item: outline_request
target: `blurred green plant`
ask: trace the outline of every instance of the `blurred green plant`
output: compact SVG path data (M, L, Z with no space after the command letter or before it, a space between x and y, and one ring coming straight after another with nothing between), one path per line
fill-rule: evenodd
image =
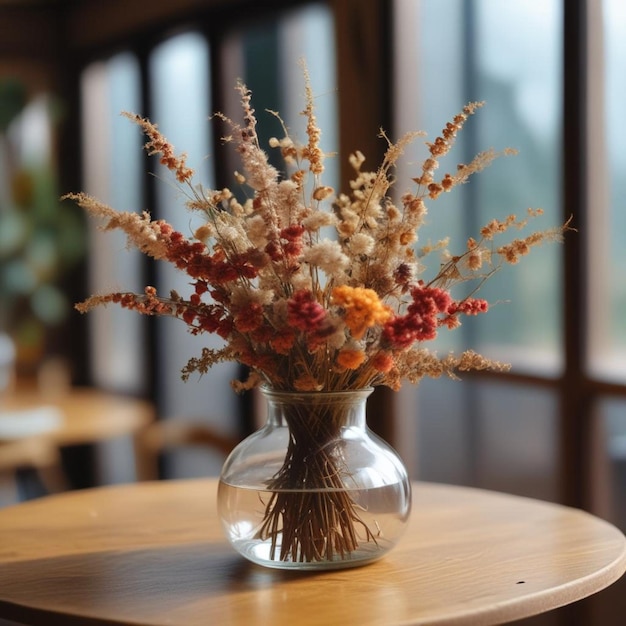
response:
M25 86L15 78L0 79L0 330L12 337L19 352L38 353L43 348L47 334L65 321L71 309L71 305L61 286L65 275L83 255L85 250L85 237L82 217L71 204L60 202L54 148L54 143L32 135L36 129L26 128L28 121L24 116L29 104ZM44 129L53 137L61 116L61 107L51 98L46 100ZM34 158L27 158L23 143L25 133L29 133L29 141L42 148Z

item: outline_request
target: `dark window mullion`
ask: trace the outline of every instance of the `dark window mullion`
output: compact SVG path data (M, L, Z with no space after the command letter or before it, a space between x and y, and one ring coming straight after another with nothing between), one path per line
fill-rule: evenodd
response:
M590 392L585 375L586 295L586 277L587 257L583 235L575 234L566 238L564 249L563 276L563 316L565 365L560 394L560 483L563 503L570 506L589 509L591 504L592 433ZM587 41L586 0L563 0L563 137L562 142L563 220L572 217L572 225L584 234L587 208L586 203L586 148L587 116L586 97ZM560 623L575 626L589 624L590 612L589 602L580 602L563 608L559 613Z
M159 365L165 355L159 354L158 327L156 318L144 316L143 332L144 336L144 357L147 370L147 395L154 400L157 410L157 416L161 415L160 405L161 405L158 382L159 378ZM141 83L140 88L140 98L142 105L142 111L136 112L149 119L153 110L149 70L149 56L154 47L146 41L135 50L139 62ZM156 211L156 189L154 176L144 175L142 179L142 198L144 208L152 212ZM155 285L157 279L155 261L143 254L141 259L145 285ZM144 161L147 166L143 168L143 172L150 172L150 157L144 152Z
M368 163L380 163L384 155L385 146L378 136L379 128L392 129L391 113L393 109L393 78L389 70L392 66L392 3L385 0L330 0L329 5L333 11L337 59L338 105L339 152L341 160L340 189L348 189L352 173L348 165L348 155L358 149L366 155ZM394 421L406 418L397 414L396 393L385 387L377 387L368 403L368 424L379 436L392 443L395 439Z
M560 426L561 430L561 473L562 499L565 504L588 509L590 484L589 475L591 451L587 443L591 441L590 405L585 376L585 363L584 338L586 329L585 300L586 253L583 236L586 219L586 51L586 0L570 0L563 3L563 197L564 219L572 218L572 225L580 231L565 238L563 271L564 291L563 321L564 331L565 369L562 381Z

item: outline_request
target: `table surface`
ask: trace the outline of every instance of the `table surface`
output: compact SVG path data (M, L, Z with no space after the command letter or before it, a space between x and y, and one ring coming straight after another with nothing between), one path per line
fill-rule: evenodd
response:
M498 624L547 611L592 594L613 583L626 571L626 539L615 527L584 512L526 498L461 487L414 483L414 509L407 532L394 550L378 562L359 568L321 573L288 572L263 568L243 560L224 540L216 513L216 480L204 479L148 482L70 492L0 509L0 617L28 624L71 625L111 624L205 626L209 624L327 625L352 623L361 625Z
M30 386L22 386L3 397L0 407L3 414L24 412L27 419L26 411L49 409L59 414L58 425L39 435L59 446L88 444L138 432L154 419L154 408L149 402L92 388L72 388L63 393L50 395L38 393L36 389Z

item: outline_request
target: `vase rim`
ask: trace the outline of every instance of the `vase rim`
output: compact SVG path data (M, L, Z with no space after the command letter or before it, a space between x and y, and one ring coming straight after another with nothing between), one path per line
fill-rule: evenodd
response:
M291 389L279 389L266 385L262 385L260 389L264 396L306 396L319 398L324 397L335 397L343 395L360 395L369 396L374 390L373 386L354 388L350 388L335 390L319 390L303 391Z

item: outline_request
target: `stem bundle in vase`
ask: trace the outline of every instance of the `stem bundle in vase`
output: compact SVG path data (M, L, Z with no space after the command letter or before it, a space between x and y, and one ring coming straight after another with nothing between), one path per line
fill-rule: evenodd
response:
M359 506L350 493L350 476L342 456L341 430L346 423L346 406L292 405L283 408L283 417L288 426L290 437L284 464L267 486L272 495L266 505L263 522L258 534L260 538L271 542L270 556L272 560L307 562L348 558L358 547L360 541L376 541L375 536L359 515Z

